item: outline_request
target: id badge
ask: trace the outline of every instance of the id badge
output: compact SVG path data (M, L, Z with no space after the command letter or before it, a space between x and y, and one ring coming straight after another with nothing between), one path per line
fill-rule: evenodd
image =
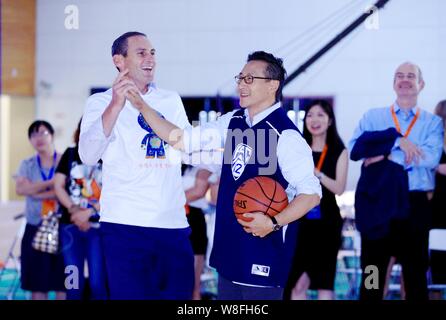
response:
M42 205L41 216L43 217L47 216L49 212L55 212L56 210L56 204L57 204L55 200L45 199L47 200L43 200Z
M306 214L306 218L310 220L314 220L321 219L321 213L320 204L312 209Z

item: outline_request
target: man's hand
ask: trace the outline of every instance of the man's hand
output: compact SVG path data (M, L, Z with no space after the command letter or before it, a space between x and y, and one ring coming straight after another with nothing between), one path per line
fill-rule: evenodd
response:
M253 220L249 222L239 219L236 220L242 225L244 229L247 233L252 233L253 236L257 236L262 238L269 234L269 233L273 231L273 224L269 216L266 215L262 212L255 212L251 213L247 213L243 214L243 217L248 218L252 218Z
M138 90L131 89L127 91L126 96L126 97L131 103L134 108L141 112L142 109L147 105L145 101L142 98Z
M117 107L121 110L125 104L127 92L131 89L139 92L135 84L128 76L129 70L125 69L119 73L114 82L112 88L112 99L111 104Z
M79 208L78 210L74 211L71 215L71 221L77 226L78 226L81 231L86 231L90 228L90 224L89 219L92 214L93 210L91 209L85 209Z
M364 166L366 167L374 163L384 160L384 155L378 155L380 156L371 157L364 160Z
M400 140L399 144L402 151L404 152L405 156L405 163L408 164L412 163L413 160L417 165L419 162L420 158L424 158L424 154L422 150L416 145L406 138L402 137L404 138L400 138Z

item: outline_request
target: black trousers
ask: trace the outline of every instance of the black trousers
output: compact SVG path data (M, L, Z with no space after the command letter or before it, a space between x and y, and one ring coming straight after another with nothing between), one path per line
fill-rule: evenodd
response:
M426 192L410 192L410 213L408 219L396 220L391 220L390 233L384 238L376 240L372 240L364 238L361 239L361 266L363 274L361 283L360 300L382 300L386 275L389 262L391 256L395 256L402 267L402 272L407 300L428 300L427 281L427 274L429 260L428 247L428 236L431 219L431 211ZM367 276L372 276L371 267L367 269L368 273L365 273L367 266L376 266L378 270L378 288L370 287L370 278Z

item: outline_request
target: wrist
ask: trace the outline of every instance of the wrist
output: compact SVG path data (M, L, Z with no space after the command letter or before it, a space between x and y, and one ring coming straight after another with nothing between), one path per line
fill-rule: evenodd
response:
M116 99L112 98L112 100L109 105L108 108L108 109L110 113L115 115L120 113L123 108L125 104L125 99L121 102Z
M93 204L89 204L88 207L88 208L92 210L90 210L89 221L92 222L98 222L100 217L100 216L99 212Z
M68 208L68 212L71 214L78 210L79 206L80 205L73 204L69 207Z
M321 181L325 175L321 172L317 173L316 177Z
M269 216L271 220L272 224L272 231L276 231L280 230L282 226L277 220L274 216Z
M150 107L146 104L144 100L141 99L141 100L136 103L136 106L138 110L142 112L145 109L150 109Z

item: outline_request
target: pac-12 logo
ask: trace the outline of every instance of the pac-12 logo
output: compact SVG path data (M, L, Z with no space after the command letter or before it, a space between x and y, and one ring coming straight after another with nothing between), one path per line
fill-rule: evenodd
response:
M232 174L235 180L237 180L242 174L245 168L251 157L253 149L249 146L245 144L241 143L236 146L236 147L233 154L232 165Z

